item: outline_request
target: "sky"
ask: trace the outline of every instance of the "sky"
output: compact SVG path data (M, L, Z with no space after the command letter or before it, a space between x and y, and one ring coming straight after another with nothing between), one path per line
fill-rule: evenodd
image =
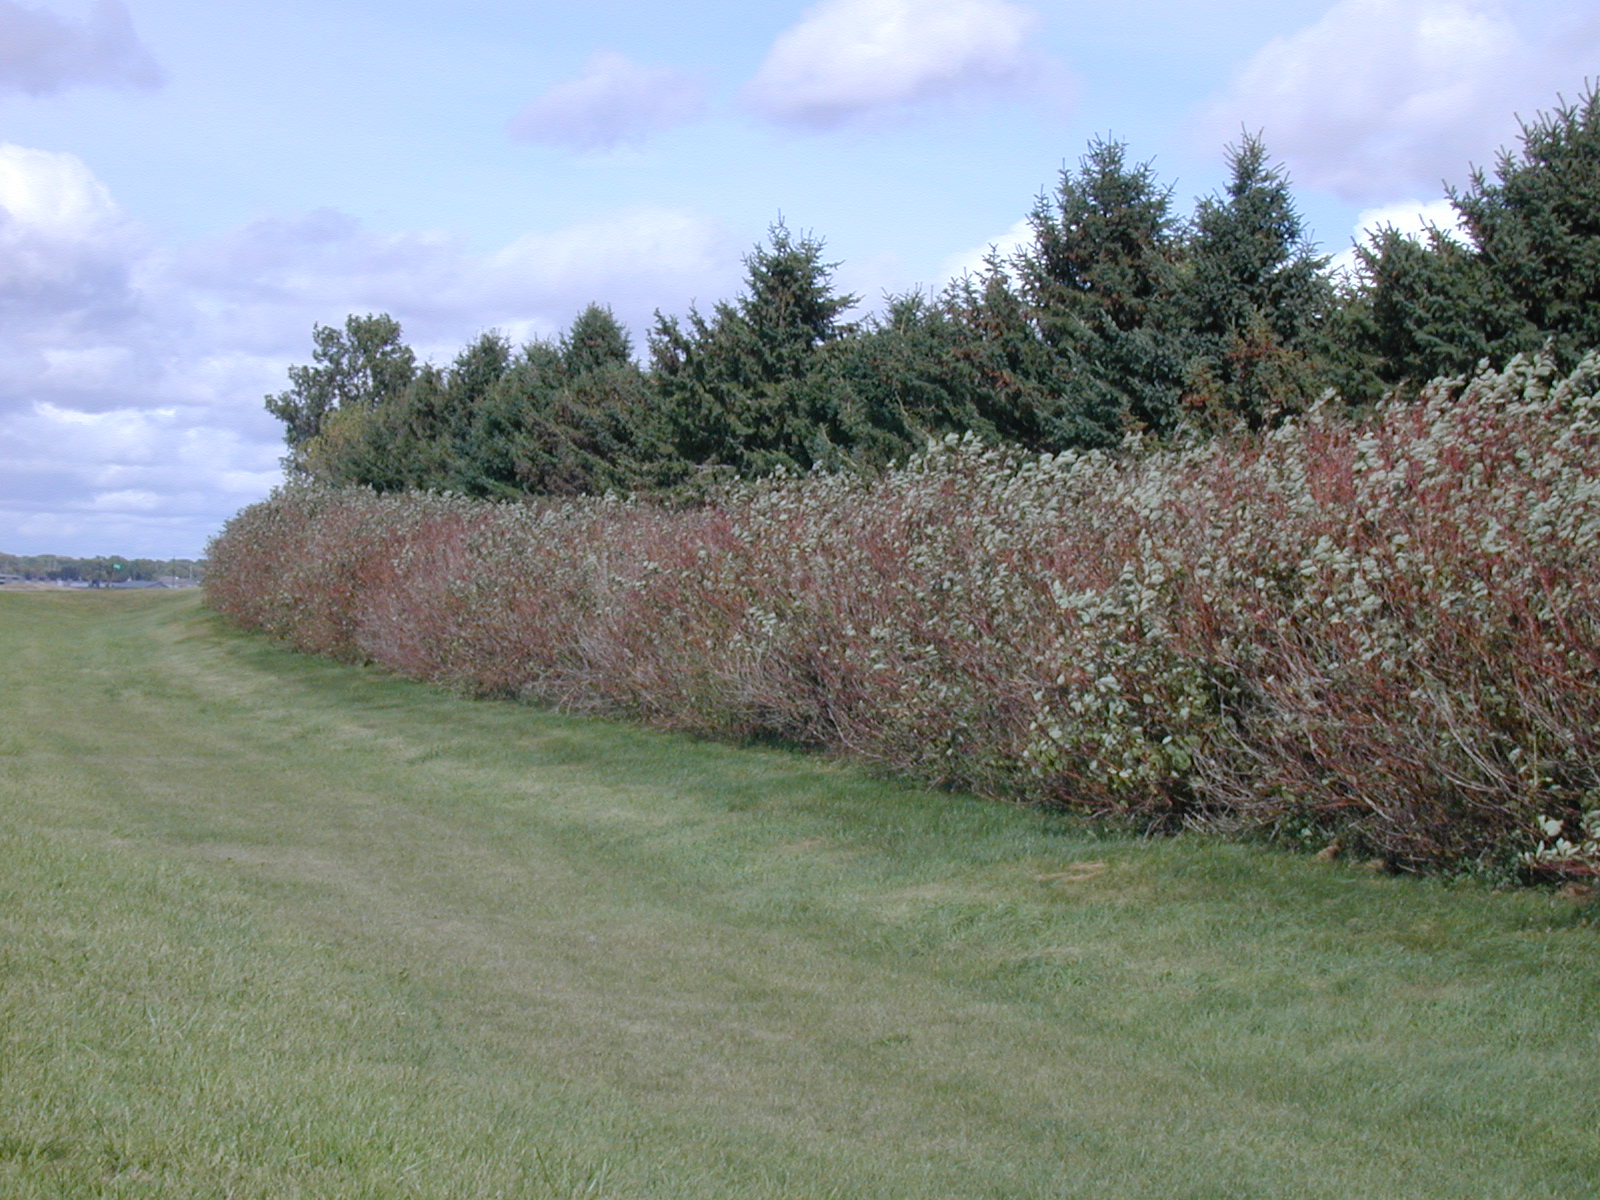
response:
M1300 210L1323 253L1345 256L1363 227L1452 221L1444 195L1517 141L1518 122L1581 92L1600 67L1600 6L1592 0L831 0L818 3L608 0L563 4L477 0L0 0L0 552L195 558L228 518L281 483L282 427L262 406L310 356L312 326L386 311L421 357L442 363L489 328L521 341L558 336L589 301L610 304L643 352L654 311L677 315L738 294L745 257L775 221L825 241L841 289L863 296L861 314L881 310L884 297L942 283L1023 236L1025 214L1097 136L1119 139L1171 187L1180 214L1226 184L1226 146L1255 131L1290 174Z

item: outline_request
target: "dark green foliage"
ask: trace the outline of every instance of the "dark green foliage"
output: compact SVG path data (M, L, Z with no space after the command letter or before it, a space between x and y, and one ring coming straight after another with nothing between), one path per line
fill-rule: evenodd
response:
M1590 86L1576 103L1566 103L1522 126L1520 153L1501 151L1492 183L1481 169L1474 172L1468 190L1449 192L1485 267L1509 295L1528 323L1551 339L1558 360L1570 366L1582 351L1600 345L1600 89Z
M448 369L425 365L401 393L372 406L347 406L325 422L323 430L303 449L304 470L314 478L329 482L365 485L384 492L408 489L465 490L477 473L473 432L477 410L511 365L511 347L503 335L491 330L462 350Z
M452 487L473 495L513 497L531 494L586 494L629 489L662 477L659 445L645 375L632 360L630 339L609 308L591 303L557 344L529 343L472 406L472 418L464 434L455 440Z
M981 277L966 277L948 289L944 300L959 333L954 352L961 371L956 380L967 393L974 417L973 431L1035 450L1051 451L1111 444L1119 434L1122 422L1120 397L1091 371L1081 346L1051 343L1040 331L1051 315L1025 300L998 259L990 258Z
M1098 138L1092 141L1075 174L1064 170L1054 197L1040 197L1030 217L1035 242L1019 259L1025 283L1036 303L1053 309L1055 322L1070 314L1124 330L1144 327L1171 293L1180 245L1170 209L1170 188L1159 187L1149 162L1128 168L1125 144Z
M1315 254L1281 168L1271 163L1261 138L1249 134L1227 153L1232 174L1225 196L1200 201L1187 251L1183 297L1188 338L1185 401L1204 423L1243 421L1254 428L1306 406L1325 383L1313 354L1335 299L1325 271L1327 259Z
M427 438L435 453L433 486L447 490L471 491L479 472L474 460L477 438L476 427L481 407L508 372L512 361L512 351L509 341L496 330L484 334L460 353L445 377L432 418L433 424Z
M777 382L800 377L809 368L811 353L823 344L852 331L838 319L860 299L834 290L832 278L838 264L823 261L824 243L806 234L795 240L781 220L769 230L769 246L757 246L745 260L747 272L746 292L737 303L735 330L748 339L743 348L750 354L760 379Z
M1176 304L1183 247L1179 228L1171 212L1171 189L1160 186L1149 163L1127 166L1125 144L1096 138L1074 172L1063 171L1055 195L1040 198L1029 218L1035 238L1016 260L1021 289L1033 311L1039 334L1056 355L1074 364L1070 387L1094 414L1088 425L1110 432L1104 406L1117 404L1116 423L1163 431L1174 426L1183 379L1183 341Z
M946 305L915 293L889 300L884 314L871 319L852 337L835 340L823 348L812 371L794 391L810 408L815 426L828 428L830 459L814 454L814 460L825 465L878 469L920 450L929 438L947 432L977 431L991 438L997 436L980 411L975 377L961 354L966 332Z
M631 340L609 307L591 303L580 313L560 343L561 362L569 376L575 378L591 372L632 362Z
M470 494L488 496L514 496L524 493L524 470L518 466L527 460L530 416L548 404L565 380L565 367L561 350L547 342L532 342L525 345L477 408L464 450L469 457L471 474L463 489Z
M611 362L540 388L537 374L513 374L485 408L478 435L485 452L478 459L482 472L469 493L512 497L530 494L576 495L631 490L648 484L672 482L653 423L649 392L643 372L633 362Z
M1521 152L1501 151L1492 182L1483 170L1474 171L1468 189L1449 191L1466 238L1434 228L1424 239L1409 238L1392 229L1381 230L1357 249L1361 281L1350 299L1344 350L1367 357L1367 367L1380 384L1418 386L1434 377L1472 371L1483 359L1498 361L1547 346L1558 366L1571 368L1583 352L1600 344L1600 94L1590 87L1579 100L1522 125Z
M285 438L290 451L285 465L301 470L305 446L320 433L327 414L339 410L371 410L400 396L415 377L415 354L403 343L401 325L387 314L362 316L348 315L343 330L317 324L313 330L313 365L290 367L290 390L265 398L265 408L285 423Z
M1416 387L1437 376L1467 374L1483 361L1538 347L1539 333L1521 315L1502 281L1473 250L1437 228L1428 231L1426 242L1385 227L1355 251L1364 287L1352 300L1347 319L1357 323L1348 338L1372 358L1380 385L1410 384Z
M533 342L516 352L497 330L483 333L446 368L424 365L401 392L373 405L346 405L331 413L301 451L302 471L325 482L368 486L380 491L431 490L510 498L535 493L592 493L674 481L643 372L631 361L629 338L608 309L591 304L557 343Z
M756 247L746 259L746 291L735 303L719 302L708 319L691 307L685 323L659 314L650 342L655 384L677 458L696 468L727 467L747 476L779 469L809 469L830 437L832 420L828 412L805 411L791 403L796 390L815 366L820 348L854 331L839 319L858 299L833 290L834 265L823 260L823 243L805 234L796 239L780 221L770 229L768 245Z
M1118 141L1098 137L1031 210L1032 241L1009 262L993 253L983 268L934 294L890 298L882 314L847 324L856 297L839 293L821 240L777 223L748 257L741 295L680 317L657 313L644 370L610 308L591 303L561 338L513 349L500 333L485 333L446 367L417 367L391 317L349 317L343 330L316 326L313 365L290 370L292 388L266 402L285 423L292 468L319 479L391 490L422 488L497 497L659 489L700 496L709 480L818 469L876 471L948 432L1045 451L1114 446L1130 431L1181 439L1237 426L1268 427L1333 391L1353 405L1547 345L1561 367L1600 342L1600 96L1594 90L1523 127L1521 152L1501 154L1493 180L1478 170L1465 192L1451 192L1469 240L1435 228L1419 240L1385 228L1357 248L1357 271L1335 284L1306 232L1284 173L1254 134L1227 150L1231 179L1223 194L1201 200L1188 223L1173 214L1172 191Z

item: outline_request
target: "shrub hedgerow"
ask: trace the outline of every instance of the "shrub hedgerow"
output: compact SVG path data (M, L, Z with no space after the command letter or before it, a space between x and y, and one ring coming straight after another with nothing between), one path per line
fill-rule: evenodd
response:
M1324 407L1270 432L1171 448L1037 457L952 437L874 481L833 474L773 479L731 490L705 507L673 510L640 498L495 504L436 494L396 496L292 484L232 519L211 547L207 595L225 615L318 653L376 661L414 677L720 736L775 735L841 751L929 781L1171 826L1183 824L1344 845L1404 867L1550 863L1535 853L1552 822L1579 822L1600 803L1600 360L1592 356L1564 379L1537 358L1430 388L1418 402L1386 406L1359 423Z

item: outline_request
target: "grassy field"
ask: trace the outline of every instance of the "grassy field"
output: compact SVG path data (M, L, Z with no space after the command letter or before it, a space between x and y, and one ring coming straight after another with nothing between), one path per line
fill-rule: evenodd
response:
M294 656L221 627L193 597L141 593L0 593L0 1197L681 1197L1488 1198L1569 1200L1600 1193L1600 931L1570 900L1405 879L1238 846L1097 836L1060 817L874 781L841 764L769 750L731 748L452 696L367 671Z

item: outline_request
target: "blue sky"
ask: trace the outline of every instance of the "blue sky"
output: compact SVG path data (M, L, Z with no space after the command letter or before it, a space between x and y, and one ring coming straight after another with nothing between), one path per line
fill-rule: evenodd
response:
M1033 200L1095 135L1117 136L1173 186L1180 211L1223 184L1223 147L1243 129L1258 130L1291 174L1303 214L1326 253L1344 252L1363 222L1409 219L1516 139L1516 120L1579 92L1600 63L1600 9L1590 0L1125 0L824 0L819 4L612 0L551 6L496 0L233 0L0 0L0 552L195 556L225 519L278 483L281 430L261 404L309 354L311 327L356 312L391 312L421 355L441 361L489 327L521 339L557 334L589 300L610 303L642 348L653 310L676 313L735 294L744 256L776 218L825 239L843 285L875 308L886 293L934 287L1016 233Z

